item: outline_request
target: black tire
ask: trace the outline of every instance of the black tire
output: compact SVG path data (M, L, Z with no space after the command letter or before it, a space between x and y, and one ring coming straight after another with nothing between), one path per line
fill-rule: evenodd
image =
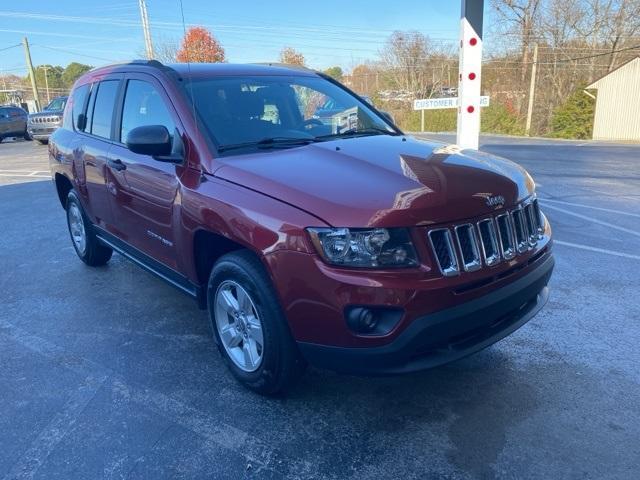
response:
M96 236L92 224L87 217L75 191L71 190L68 195L66 203L67 225L73 246L79 258L86 264L93 267L105 265L109 260L113 253L112 249L102 244ZM84 230L85 242L84 250L81 250L74 240L72 230L70 217L74 207L77 207L80 213Z
M4 139L4 137L0 136L0 142L1 144Z
M305 370L306 363L299 352L279 303L270 279L258 258L251 251L241 250L224 255L215 264L211 272L207 292L209 314L213 331L220 354L235 378L248 388L262 395L273 395L284 392L294 385ZM238 367L230 357L222 343L215 319L215 297L219 286L226 280L230 280L240 285L251 297L262 325L263 344L261 365L255 371L247 372Z
M38 143L42 145L46 145L48 144L48 140L37 140Z
M31 135L29 134L27 129L25 128L24 134L23 135L23 139L26 141L31 141L32 139Z

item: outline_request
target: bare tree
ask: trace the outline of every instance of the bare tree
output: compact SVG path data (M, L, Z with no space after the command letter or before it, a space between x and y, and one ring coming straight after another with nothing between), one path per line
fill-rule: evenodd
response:
M505 22L508 27L508 33L515 34L519 37L522 64L521 67L521 81L525 82L528 66L530 53L532 42L535 38L535 32L539 22L539 17L542 0L492 0L493 6L501 20Z

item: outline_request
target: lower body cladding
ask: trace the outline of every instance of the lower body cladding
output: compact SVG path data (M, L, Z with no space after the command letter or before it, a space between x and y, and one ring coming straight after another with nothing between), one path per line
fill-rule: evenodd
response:
M538 313L546 303L549 295L548 283L554 267L554 259L549 249L529 260L529 265L483 289L481 295L469 300L454 302L447 307L421 315L414 307L410 313L405 311L403 317L387 336L370 336L354 334L350 314L352 310L345 306L341 313L341 322L355 341L328 342L326 329L335 328L337 321L328 321L322 327L317 315L309 312L307 321L296 321L299 311L291 318L296 307L285 308L301 353L309 363L315 366L344 373L379 375L409 373L434 367L456 360L485 348L505 337L521 327ZM388 303L366 303L375 312L387 312L387 318L393 318L397 308L390 308ZM355 287L354 294L360 295L375 286ZM408 305L416 302L418 294L414 293L406 298ZM346 288L341 292L339 288L335 293L337 297L348 298ZM319 300L316 304L318 310L328 313ZM337 331L334 338L344 339L344 331ZM391 295L398 294L392 289L384 289ZM314 341L313 336L324 339L321 343ZM441 297L440 292L433 292L435 298ZM357 310L358 316L363 317L362 312Z

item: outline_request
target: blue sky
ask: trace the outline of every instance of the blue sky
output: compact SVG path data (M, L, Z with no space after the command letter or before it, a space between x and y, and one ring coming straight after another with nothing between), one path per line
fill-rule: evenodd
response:
M364 60L374 58L387 37L395 30L418 30L432 37L435 41L455 44L458 33L460 1L406 0L396 1L370 0L366 2L323 0L312 2L305 0L253 0L227 1L183 0L185 23L203 25L211 30L224 46L229 62L275 61L282 46L292 46L304 54L310 67L319 68L340 65L348 69ZM143 56L144 47L137 0L111 0L107 1L73 0L46 1L38 0L23 0L19 2L4 2L0 10L0 73L25 74L23 49L19 48L2 49L20 43L25 34L32 45L32 58L35 65L47 63L65 65L72 61L78 61L96 66ZM178 41L182 35L179 0L146 0L154 43Z

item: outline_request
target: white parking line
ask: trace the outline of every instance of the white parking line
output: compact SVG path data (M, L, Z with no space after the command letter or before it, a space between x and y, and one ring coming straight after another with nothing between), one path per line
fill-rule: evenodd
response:
M556 206L548 205L548 204L544 207L546 208L559 211L563 213L595 223L603 226L630 234L635 236L640 237L640 232L639 232L606 222L596 219L592 217L576 213Z
M0 173L0 177L20 177L39 178L49 178L52 176L48 175L35 175L36 172L29 174L10 174Z
M581 204L569 202L557 200L548 199L544 198L540 198L540 202L546 203L548 202L585 208L607 212L612 213L629 216L640 218L640 214L636 214L628 212L612 209Z
M594 252L607 254L636 260L640 260L640 256L638 255L628 254L623 252L619 252L611 250L588 246L588 245L577 244L558 240L554 240L554 245L560 245Z

